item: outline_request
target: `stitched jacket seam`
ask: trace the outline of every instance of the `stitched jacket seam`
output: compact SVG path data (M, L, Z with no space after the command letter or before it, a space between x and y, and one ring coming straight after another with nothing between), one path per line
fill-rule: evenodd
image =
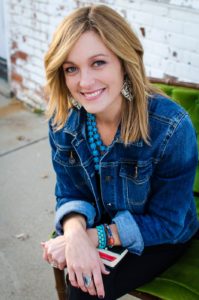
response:
M160 148L161 150L160 151L159 158L159 163L162 160L169 143L173 135L176 131L179 126L182 122L182 120L183 120L187 117L187 113L183 113L185 114L181 114L181 116L178 120L174 120L171 125L170 125L166 134L166 136L160 146Z

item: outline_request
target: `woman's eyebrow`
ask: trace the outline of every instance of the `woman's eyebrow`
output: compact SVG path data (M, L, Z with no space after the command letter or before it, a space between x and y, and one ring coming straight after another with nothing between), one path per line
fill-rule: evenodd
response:
M102 53L98 54L97 54L90 57L89 59L97 58L99 56L108 57L108 55L104 54L100 54Z
M98 53L100 54L96 54L88 58L88 60L91 60L100 56L101 57L107 57L109 56L104 54ZM69 61L66 60L64 63L65 64L75 64L75 62Z

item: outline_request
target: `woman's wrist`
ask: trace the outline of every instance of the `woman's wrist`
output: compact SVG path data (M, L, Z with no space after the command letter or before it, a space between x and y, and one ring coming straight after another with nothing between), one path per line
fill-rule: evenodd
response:
M63 228L64 236L70 229L70 231L79 230L83 229L85 232L86 228L86 221L84 216L79 214L74 213L67 216L65 217L63 221Z
M87 229L87 232L88 236L92 242L96 249L98 246L98 236L96 228L89 228L91 229Z

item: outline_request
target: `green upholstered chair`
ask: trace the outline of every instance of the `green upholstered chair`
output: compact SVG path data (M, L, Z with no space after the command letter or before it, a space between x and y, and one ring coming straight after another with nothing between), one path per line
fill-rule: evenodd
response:
M194 239L185 253L178 261L159 276L154 279L150 282L129 293L129 294L137 297L143 300L153 300L157 299L168 300L199 300L199 233L198 236ZM198 150L199 148L199 90L195 90L187 88L183 88L159 84L157 85L173 99L184 107L188 112L191 118L197 133ZM57 269L53 267L58 298L60 300L67 300L67 287L65 279L65 272ZM198 165L194 185L194 191L198 215L199 218L199 163Z
M131 295L135 295L141 299L154 299L152 296L156 297L155 299L172 300L199 300L199 233L192 241L189 247L184 254L178 261L159 276L154 279L150 282L142 286L137 289L138 293L132 292ZM199 218L199 197L195 197L197 208L198 216ZM148 298L142 298L142 296L146 297L146 294Z
M165 300L199 300L199 239L194 239L190 247L182 257L173 265L167 270L159 276L149 283L139 288L138 291L153 295Z

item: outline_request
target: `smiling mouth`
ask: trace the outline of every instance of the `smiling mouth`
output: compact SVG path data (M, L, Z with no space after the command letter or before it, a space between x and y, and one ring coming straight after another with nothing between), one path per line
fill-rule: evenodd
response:
M82 93L81 91L82 96L83 94L84 96L87 100L91 100L97 98L100 94L101 96L102 92L106 89L104 88L97 90L93 92L88 92Z

